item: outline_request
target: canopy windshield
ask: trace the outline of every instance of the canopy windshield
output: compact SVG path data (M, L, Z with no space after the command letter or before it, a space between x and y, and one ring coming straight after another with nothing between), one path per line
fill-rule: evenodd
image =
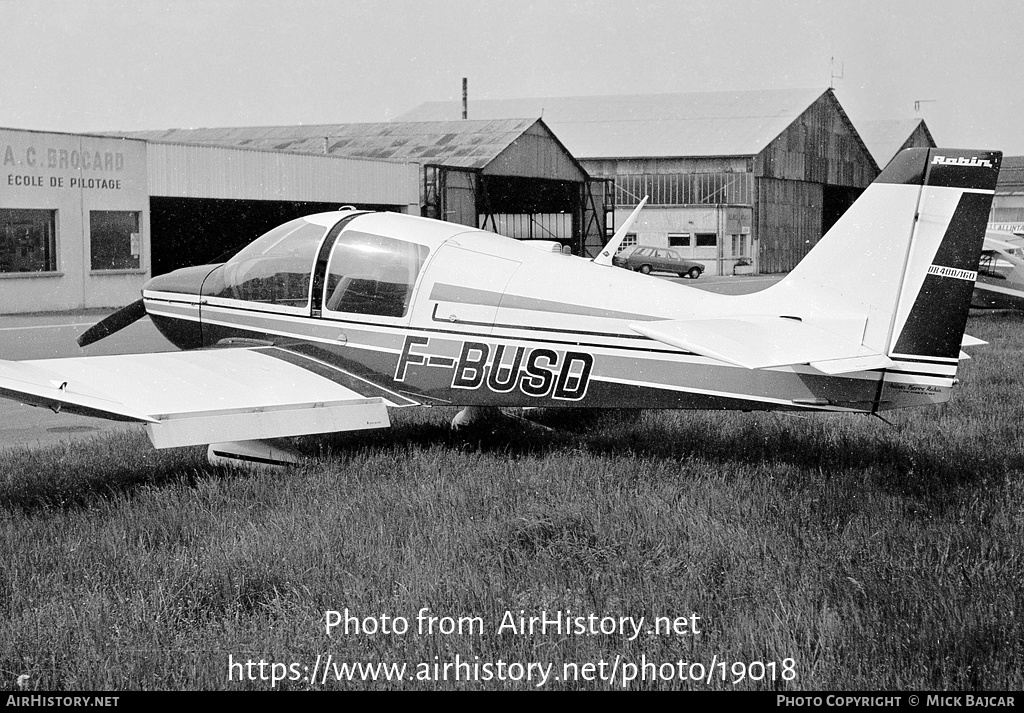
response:
M329 227L300 218L284 224L259 237L224 264L224 288L214 296L277 305L299 310L309 310L311 277L320 242Z

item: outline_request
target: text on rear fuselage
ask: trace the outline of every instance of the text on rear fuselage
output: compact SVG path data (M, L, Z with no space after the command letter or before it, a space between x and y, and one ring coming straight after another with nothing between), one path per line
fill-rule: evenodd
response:
M462 343L458 358L434 355L418 350L429 345L429 337L407 336L395 372L395 381L405 381L409 365L423 365L454 369L450 388L471 390L484 388L495 393L509 393L517 390L529 396L537 398L549 397L556 400L577 401L586 396L594 361L593 355L583 352L490 343L479 341L466 341Z

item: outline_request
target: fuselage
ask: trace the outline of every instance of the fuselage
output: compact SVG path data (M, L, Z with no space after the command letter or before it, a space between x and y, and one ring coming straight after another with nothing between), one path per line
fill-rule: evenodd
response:
M866 412L947 400L955 368L934 365L827 375L807 365L747 370L639 335L630 324L772 311L772 295L726 296L557 253L465 226L395 214L340 213L313 215L274 235L268 233L223 265L189 268L152 279L144 290L145 307L157 327L181 349L272 342L352 372L421 403L454 405L822 410Z
M993 309L1012 309L1024 311L1024 260L1021 256L1021 240L1014 234L989 231L986 235L972 302L972 306Z

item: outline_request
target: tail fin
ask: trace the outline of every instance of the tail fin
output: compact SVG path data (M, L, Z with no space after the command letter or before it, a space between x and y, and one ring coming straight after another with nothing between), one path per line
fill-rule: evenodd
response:
M779 293L810 298L820 315L859 314L867 318L861 343L872 351L901 361L906 359L957 363L1001 158L1001 152L918 148L900 152L806 257L777 287Z
M642 335L704 356L751 369L807 365L829 375L852 374L878 381L872 401L829 398L825 401L871 411L946 401L953 385L1001 155L997 152L931 149L911 149L900 153L788 276L766 291L703 302L718 309L687 319L630 324L630 329Z

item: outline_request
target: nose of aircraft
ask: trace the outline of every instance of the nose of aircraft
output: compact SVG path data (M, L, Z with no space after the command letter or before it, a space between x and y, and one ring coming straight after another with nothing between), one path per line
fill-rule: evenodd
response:
M184 268L152 278L143 286L143 293L166 293L190 297L198 297L205 279L216 266L203 265ZM100 340L130 325L147 315L144 299L140 299L118 310L91 327L78 337L78 344L83 347ZM160 323L156 325L161 332L165 331ZM188 339L190 345L196 339ZM174 339L170 341L177 343Z
M143 293L155 292L170 293L178 295L199 296L205 278L218 266L204 265L181 268L168 273L151 278L143 287Z

